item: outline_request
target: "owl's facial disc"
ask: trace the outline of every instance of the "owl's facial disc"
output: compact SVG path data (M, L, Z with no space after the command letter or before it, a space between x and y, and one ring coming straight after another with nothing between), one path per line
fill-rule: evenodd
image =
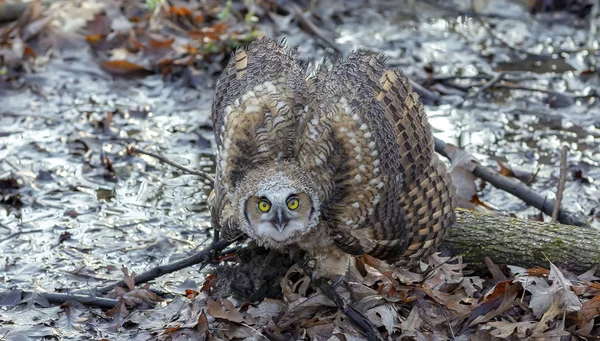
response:
M297 193L291 188L287 190L267 191L250 197L246 204L246 215L251 228L257 238L268 244L283 245L288 245L292 243L300 236L309 230L309 226L311 211L311 202L310 198L307 194L302 192Z

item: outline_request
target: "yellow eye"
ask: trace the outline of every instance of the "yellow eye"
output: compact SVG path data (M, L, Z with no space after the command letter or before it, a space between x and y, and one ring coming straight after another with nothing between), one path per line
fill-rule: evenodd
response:
M260 200L258 204L258 206L259 210L263 212L267 212L270 210L271 206L271 205L268 201L264 200Z
M299 206L299 200L296 198L292 198L287 201L287 205L290 210L294 210L298 208Z

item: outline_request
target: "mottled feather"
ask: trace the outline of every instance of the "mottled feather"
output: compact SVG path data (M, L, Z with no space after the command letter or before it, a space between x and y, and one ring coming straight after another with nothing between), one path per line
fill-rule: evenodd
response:
M404 265L410 265L434 250L455 220L455 190L445 166L434 153L433 138L423 107L408 81L400 72L386 69L383 57L363 50L354 52L346 59L320 68L307 78L307 67L297 60L295 51L289 51L279 42L262 39L236 52L225 69L217 85L212 112L217 145L217 177L212 208L213 222L230 239L243 231L252 237L253 233L243 203L248 197L265 188L278 188L277 181L284 181L280 188L299 188L313 199L310 222L306 228L298 230L288 242L279 244L258 240L270 247L279 247L293 242L310 251L330 252L332 258L340 258L337 250L356 255L367 254Z

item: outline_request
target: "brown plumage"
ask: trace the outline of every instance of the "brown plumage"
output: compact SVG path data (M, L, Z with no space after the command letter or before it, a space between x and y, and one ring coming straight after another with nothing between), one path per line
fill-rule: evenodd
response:
M422 106L407 79L400 72L385 70L383 57L364 51L353 52L346 60L318 69L314 75L307 77L307 66L296 59L295 51L288 51L283 44L264 38L235 53L218 82L212 110L217 146L217 177L212 208L213 224L221 229L228 239L244 233L263 246L280 249L294 245L307 250L318 260L324 274L344 274L349 256L366 254L403 265L411 265L434 250L455 220L455 190L446 168L434 152L432 135Z

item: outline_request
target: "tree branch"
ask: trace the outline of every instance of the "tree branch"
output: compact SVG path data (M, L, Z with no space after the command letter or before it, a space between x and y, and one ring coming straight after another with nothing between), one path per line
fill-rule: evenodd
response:
M135 285L139 285L148 282L166 274L174 272L196 264L208 262L216 255L233 243L225 240L221 240L214 243L208 248L198 252L188 257L175 262L155 267L155 268L135 276ZM97 289L96 292L101 294L105 294L109 292L117 286L125 287L127 285L122 280L115 283ZM85 293L85 289L74 290L73 293L78 294Z
M551 217L555 205L555 201L542 196L529 187L518 181L507 177L493 170L476 163L473 174L477 177L490 183L495 187L514 195L526 203L535 207ZM581 226L589 225L583 218L571 212L561 209L558 214L558 221L563 224ZM450 158L445 151L446 143L435 137L435 151L448 158Z

